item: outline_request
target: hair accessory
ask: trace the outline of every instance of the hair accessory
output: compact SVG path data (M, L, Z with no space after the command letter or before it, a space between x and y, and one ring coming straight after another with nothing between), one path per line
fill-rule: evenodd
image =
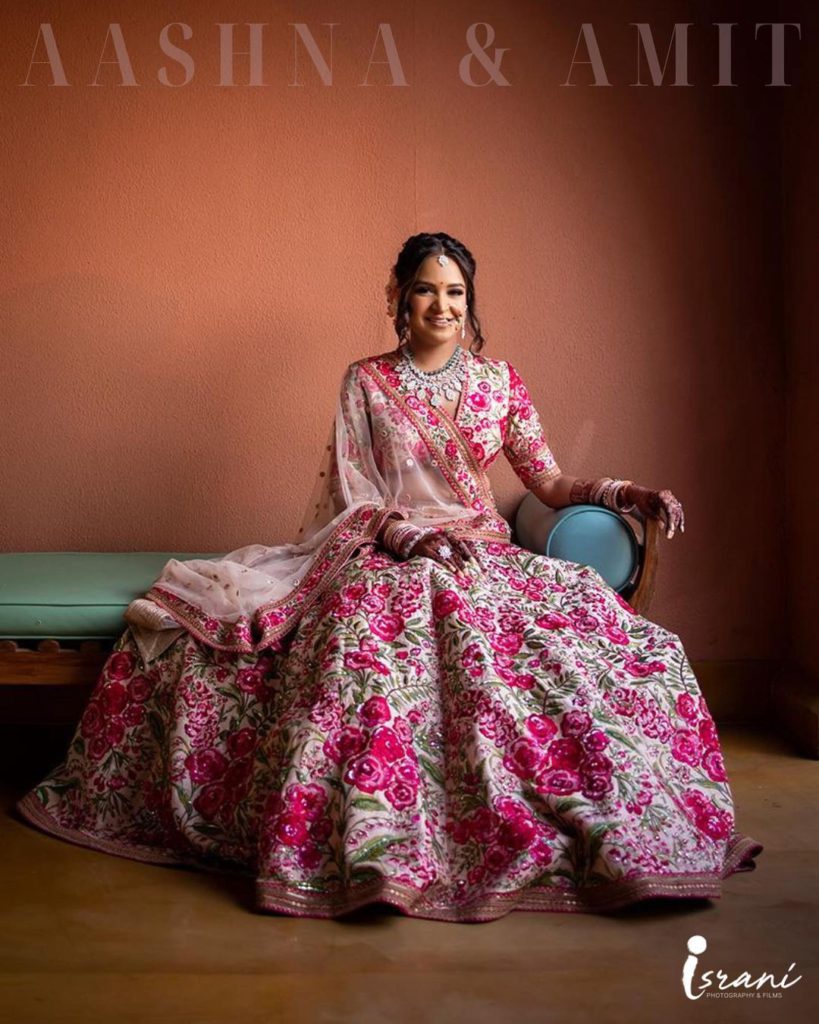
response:
M444 254L440 254L437 258L437 261L441 267L446 266L449 262L449 257Z

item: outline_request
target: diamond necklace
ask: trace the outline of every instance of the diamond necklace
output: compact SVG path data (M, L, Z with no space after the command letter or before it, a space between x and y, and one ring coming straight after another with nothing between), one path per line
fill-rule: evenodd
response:
M462 389L465 373L464 350L457 344L452 354L445 365L434 371L423 371L416 365L411 349L406 348L396 366L396 370L406 390L421 400L425 400L434 406L439 406L445 401L452 401L458 397Z

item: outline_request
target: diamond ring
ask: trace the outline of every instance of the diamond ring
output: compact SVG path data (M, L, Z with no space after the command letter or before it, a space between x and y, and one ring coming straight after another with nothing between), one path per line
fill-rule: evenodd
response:
M442 558L447 559L451 558L453 553L452 548L448 544L444 544L439 546L437 550L439 554Z

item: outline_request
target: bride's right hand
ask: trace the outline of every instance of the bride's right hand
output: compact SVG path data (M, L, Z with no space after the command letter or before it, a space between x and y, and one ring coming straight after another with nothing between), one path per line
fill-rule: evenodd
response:
M468 543L444 531L440 531L423 537L412 547L409 558L420 556L430 558L447 567L454 568L459 571L466 568L467 562L472 561L475 557L474 553Z

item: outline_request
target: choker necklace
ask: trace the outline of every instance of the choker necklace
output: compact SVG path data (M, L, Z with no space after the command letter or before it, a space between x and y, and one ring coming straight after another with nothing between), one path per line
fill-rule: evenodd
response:
M444 366L434 371L423 371L416 364L411 350L407 346L396 366L396 370L406 390L422 401L426 401L433 406L439 406L445 401L456 400L462 389L465 372L464 352L460 345L456 345L452 354Z

